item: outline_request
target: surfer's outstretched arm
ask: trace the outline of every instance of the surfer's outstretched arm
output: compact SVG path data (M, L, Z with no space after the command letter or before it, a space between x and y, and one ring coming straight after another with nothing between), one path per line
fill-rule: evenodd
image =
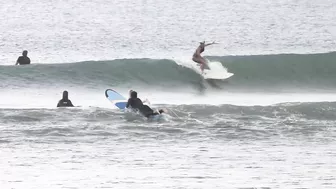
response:
M206 44L203 46L209 46L217 43L213 42L211 43Z

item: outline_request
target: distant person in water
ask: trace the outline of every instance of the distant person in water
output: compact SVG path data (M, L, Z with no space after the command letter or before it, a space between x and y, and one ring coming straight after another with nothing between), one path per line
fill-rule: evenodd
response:
M149 117L151 116L160 114L164 112L163 110L159 110L159 112L155 112L148 106L143 104L143 103L137 96L137 92L132 90L130 92L130 99L129 97L128 101L126 105L126 108L131 108L135 110L137 110L143 115L148 118Z
M29 62L31 62L29 57L27 56L28 52L27 50L24 50L22 54L22 56L20 56L17 60L16 64L14 65L27 65L31 63Z
M210 45L215 44L215 42L207 44L206 45L204 40L203 42L200 42L200 44L194 53L193 56L192 60L197 63L201 64L200 68L201 68L202 73L204 69L204 65L205 66L207 62L201 55L202 52L204 52L205 47Z
M74 107L74 106L70 100L68 98L68 93L69 92L65 91L63 93L63 98L58 102L57 107Z

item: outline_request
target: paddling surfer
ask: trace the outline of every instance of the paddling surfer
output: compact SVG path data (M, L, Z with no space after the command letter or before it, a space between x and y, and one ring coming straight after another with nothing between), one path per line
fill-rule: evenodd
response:
M129 97L128 101L126 105L126 108L132 108L133 110L137 110L143 115L148 118L151 116L162 114L164 111L162 110L157 111L159 112L153 112L155 111L148 106L143 104L143 102L138 98L137 93L136 91L130 90L130 99Z
M193 56L192 60L197 63L201 64L200 68L201 68L202 73L204 69L204 65L205 66L207 62L201 55L202 52L204 52L205 47L211 45L216 44L215 42L207 44L206 45L204 40L203 42L200 42L200 44L194 53Z
M27 56L28 52L29 51L25 50L22 52L22 56L20 56L17 60L15 65L27 65L31 63L29 62L31 62L29 57Z

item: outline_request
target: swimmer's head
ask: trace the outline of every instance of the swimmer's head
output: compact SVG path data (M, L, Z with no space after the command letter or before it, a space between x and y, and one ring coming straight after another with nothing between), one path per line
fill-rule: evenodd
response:
M133 91L134 90L129 90L129 96L131 96L131 94Z
M27 56L28 52L27 50L24 50L22 53L23 56Z
M63 99L66 100L68 99L68 91L63 91Z
M136 91L132 91L130 95L132 99L133 98L137 98L137 92Z

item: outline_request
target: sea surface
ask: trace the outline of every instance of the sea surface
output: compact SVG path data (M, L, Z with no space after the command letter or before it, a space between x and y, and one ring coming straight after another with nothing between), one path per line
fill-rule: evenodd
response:
M336 0L278 0L274 1L242 0L184 0L160 1L144 0L140 1L118 0L65 0L59 1L21 0L8 0L0 4L0 189L7 189L66 189L118 188L203 189L225 188L234 189L336 189L336 13ZM161 120L148 120L140 116L118 110L104 95L105 89L114 89L127 98L129 89L136 90L141 99L147 99L153 109L164 109L166 113ZM206 80L192 68L191 56L202 40L219 43L205 49L204 56L211 62L217 62L228 72L235 74L226 80ZM64 90L69 91L69 97L76 108L55 108ZM23 50L28 50L32 64L27 66L13 66Z

